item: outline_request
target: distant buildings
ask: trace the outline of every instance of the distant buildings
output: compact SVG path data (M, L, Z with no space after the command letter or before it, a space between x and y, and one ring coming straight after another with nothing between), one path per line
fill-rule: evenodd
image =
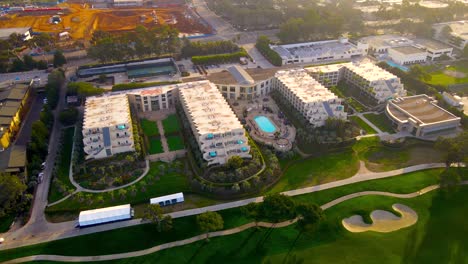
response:
M228 68L228 71L211 74L207 76L207 79L214 83L225 98L233 100L240 100L245 99L250 100L260 96L268 95L271 90L272 79L277 69L260 69L256 68L250 69L244 69L237 65Z
M447 92L443 92L442 94L444 101L448 103L449 105L460 109L463 110L464 104L462 101L462 98L456 95L453 95Z
M389 101L386 107L386 115L391 119L398 130L408 132L416 136L428 136L442 132L455 130L460 124L460 118L454 115L442 108L438 106L434 100L426 95L422 94L394 99Z
M434 38L450 45L459 49L464 49L468 42L468 21L454 21L450 22L438 23L433 25L434 34Z
M367 54L368 44L357 42L357 44L353 44L345 38L340 38L342 39L293 44L279 45L271 45L271 47L282 59L282 63L283 65L299 63L325 63L333 61L340 61L349 60L354 57L364 56Z
M340 99L321 84L315 80L303 69L294 69L292 70L283 70L277 72L273 81L273 86L287 101L293 105L295 109L301 113L308 122L317 127L323 126L328 118L346 119L347 116Z
M409 65L417 63L423 63L426 61L427 57L427 53L425 50L412 46L402 46L400 47L394 47L389 49L388 52L389 57L395 62L401 65Z
M28 84L8 83L0 84L0 146L2 150L7 149L15 138L20 128L25 115L28 112L30 104L30 96L31 90Z
M15 33L21 36L22 36L23 42L32 38L31 33L31 27L19 27L17 28L6 28L0 29L0 40L5 40L9 38L11 34Z
M113 0L113 6L116 7L127 7L142 6L143 4L143 0Z
M353 85L358 88L364 93L375 99L378 103L382 103L388 100L406 95L406 91L398 77L390 73L371 63L363 63L359 64L347 63L337 64L312 67L306 69L314 78L324 85L328 87L337 85L339 81L343 80L347 83Z
M108 157L118 153L133 151L135 150L134 145L132 123L129 102L126 94L120 94L118 95L110 95L91 97L87 98L85 106L84 118L82 132L83 136L84 150L87 155L86 159L94 158L96 159Z
M215 85L208 81L186 83L187 87L179 90L181 103L186 116L190 122L191 128L203 157L208 163L208 165L220 164L224 164L233 156L239 156L243 158L248 158L252 156L249 154L250 149L244 128L224 98Z

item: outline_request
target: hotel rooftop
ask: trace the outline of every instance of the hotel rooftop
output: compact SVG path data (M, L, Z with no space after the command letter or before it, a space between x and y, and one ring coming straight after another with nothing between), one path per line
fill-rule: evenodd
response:
M208 81L201 81L197 82L187 83L185 88L179 90L181 99L184 103L192 122L200 135L212 133L220 133L229 132L235 129L243 129L243 127L238 119L224 98L215 85Z
M350 63L346 65L347 69L351 70L351 71L360 76L368 81L373 81L386 80L395 78L399 78L397 76L389 72L384 70L376 65L371 63L364 63L356 64Z
M280 71L277 72L276 77L297 97L304 103L311 103L319 101L325 101L336 98L336 95L331 92L325 87L309 75L306 70L302 69L292 69L294 70Z
M108 127L117 125L122 124L127 124L131 123L131 119L129 109L129 102L126 94L119 94L115 95L109 95L90 97L87 98L85 106L83 129L101 127Z

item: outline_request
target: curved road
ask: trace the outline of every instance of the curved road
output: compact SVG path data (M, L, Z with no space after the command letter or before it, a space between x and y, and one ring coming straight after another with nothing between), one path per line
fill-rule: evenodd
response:
M8 249L45 242L71 237L110 230L125 227L137 225L142 223L140 219L136 219L81 229L75 228L76 221L72 221L60 223L48 223L45 219L43 212L44 207L36 216L41 221L31 221L23 228L5 234L4 236L6 243L0 246L0 250ZM440 168L445 167L445 163L433 163L431 164L424 164L391 171L375 173L359 173L350 178L342 180L304 188L283 192L286 195L292 196L310 193L369 180L386 178L406 173L433 168ZM263 197L258 197L204 207L175 212L168 214L175 218L196 215L208 211L217 211L244 206L252 202L263 202Z
M20 258L5 262L6 263L17 263L33 261L51 261L76 262L107 261L142 256L154 253L162 250L189 244L205 239L207 237L204 233L193 237L182 240L167 243L155 246L147 249L136 251L116 254L93 256L73 256L51 255L37 255ZM333 206L348 200L363 196L372 195L376 195L401 198L407 199L416 197L422 195L439 188L439 185L431 185L416 192L405 194L400 194L388 192L372 191L366 191L355 193L338 198L321 206L322 209L325 210ZM288 226L295 223L298 218L279 223L255 222L248 223L238 227L226 230L219 231L208 233L209 237L216 237L230 235L241 232L253 227L258 226L269 228L280 228ZM468 181L465 181L460 184L468 185Z

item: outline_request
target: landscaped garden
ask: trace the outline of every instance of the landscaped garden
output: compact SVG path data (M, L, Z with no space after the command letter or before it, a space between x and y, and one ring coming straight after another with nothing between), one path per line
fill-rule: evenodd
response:
M391 122L388 118L384 113L378 114L374 114L368 113L370 114L364 114L364 117L374 124L377 127L383 132L394 133L394 128L393 130Z
M181 136L179 135L173 135L166 137L170 152L171 151L181 150L185 148L183 140Z
M149 136L147 137L157 136L159 135L159 131L156 122L148 120L149 119L141 119L140 122L142 129L145 135Z
M468 65L464 62L459 62L452 65L432 65L423 67L431 77L430 80L423 80L429 84L446 86L456 84L468 83Z
M458 191L447 193L435 191L410 199L403 199L379 196L364 196L343 202L325 211L326 218L314 233L301 233L295 224L281 229L254 228L232 235L214 238L208 243L202 241L140 257L120 260L111 263L178 262L205 263L209 261L256 263L267 261L275 263L293 259L316 263L399 263L403 261L429 263L445 263L450 259L462 264L468 243L464 219L460 215L468 210L468 187L460 187ZM196 227L195 216L173 219L173 229L161 235L155 235L155 226L148 224L103 232L5 251L0 257L0 261L36 254L85 255L99 255L135 251L168 242L187 238L201 233ZM427 170L384 179L357 183L292 198L297 201L323 204L346 194L369 190L408 193L417 191L424 187L437 183L440 170ZM419 219L415 225L392 233L350 233L342 227L341 220L354 214L365 215L376 209L389 209L393 203L403 203L418 212ZM242 214L239 207L218 212L223 216L225 229L235 227L251 221Z
M177 161L170 164L159 162L150 163L150 168L148 174L140 181L128 187L108 192L100 193L87 193L79 192L68 199L58 204L51 206L46 209L46 213L51 215L56 214L69 213L71 212L76 214L82 210L104 207L128 203L136 204L148 202L150 198L180 192L185 192L190 190L189 182L184 172L184 165L182 161ZM120 168L115 167L116 171ZM98 174L101 175L100 171Z
M180 127L178 118L176 114L172 114L162 121L163 126L165 135L167 136L171 134L177 133L179 132L181 128Z
M72 153L74 132L75 131L74 127L70 127L63 130L61 145L61 150L57 157L58 161L53 174L52 183L49 191L48 202L51 203L59 200L67 195L75 189L75 188L69 179L69 173Z
M370 126L358 116L350 116L349 119L353 122L357 124L360 128L366 132L366 134L376 134L377 132Z
M157 154L162 153L164 152L161 140L159 137L150 137L148 138L149 144L149 151L148 149L149 154Z

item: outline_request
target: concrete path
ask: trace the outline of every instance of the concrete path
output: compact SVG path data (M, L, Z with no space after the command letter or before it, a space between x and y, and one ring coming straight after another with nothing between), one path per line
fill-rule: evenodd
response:
M160 135L160 138L162 145L164 153L168 153L170 151L169 148L167 141L167 137L166 139L165 134L163 127L163 124L161 120L158 120L157 123L158 130Z
M372 128L376 131L379 135L385 133L382 131L376 126L366 118L364 116L362 113L357 113L356 116L358 116L360 118Z
M155 246L147 249L136 251L116 254L93 256L73 256L51 255L37 255L20 258L5 262L5 263L18 263L34 261L51 261L74 262L78 262L105 261L142 256L154 253L159 251L193 243L207 238L207 234L202 234L186 239L167 243ZM341 197L323 205L320 207L324 210L328 209L333 206L348 200L367 195L376 195L401 198L406 199L413 198L422 195L439 188L439 185L431 185L416 192L405 194L400 194L388 192L366 191L352 194ZM239 233L256 226L268 228L282 228L296 223L298 219L294 219L278 223L258 222L257 224L253 222L237 227L230 229L208 233L209 238L224 236ZM468 181L465 181L460 184L467 185Z
M34 226L34 228L22 228L16 231L7 233L4 236L5 240L10 242L0 245L0 250L8 249L46 242L71 237L111 230L119 228L133 226L141 224L141 219L135 219L126 221L101 225L84 229L79 229L75 228L76 221L71 221L60 223L48 223L44 217L44 221ZM285 195L293 196L305 194L356 183L371 180L385 178L416 171L434 168L441 168L445 167L445 163L433 163L431 164L423 164L386 172L374 173L357 174L353 177L338 181L284 192ZM263 196L209 206L201 208L190 209L171 213L172 218L176 218L196 215L208 211L217 211L244 206L253 202L257 203L263 201Z

